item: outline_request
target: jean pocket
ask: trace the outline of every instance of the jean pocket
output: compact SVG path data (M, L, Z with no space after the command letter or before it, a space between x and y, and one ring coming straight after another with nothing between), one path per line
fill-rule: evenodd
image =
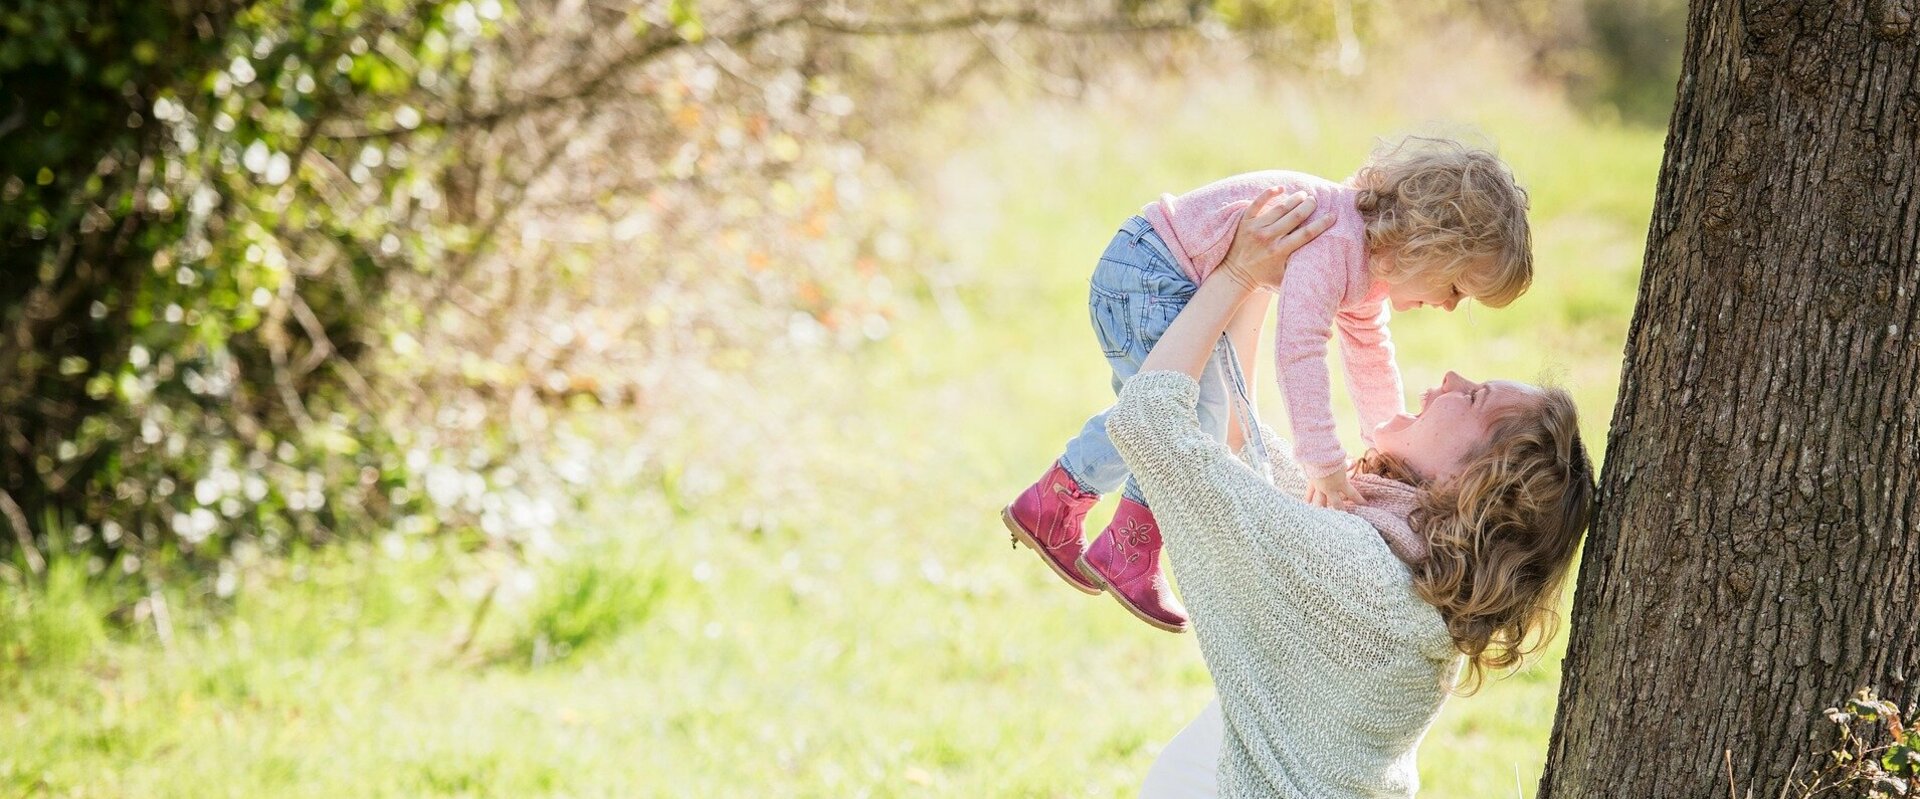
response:
M1110 358L1124 357L1133 345L1134 332L1128 318L1128 302L1125 295L1107 291L1097 286L1090 286L1089 309L1092 324L1104 355Z
M1137 329L1140 342L1145 350L1151 351L1192 297L1188 296L1148 296L1142 304Z

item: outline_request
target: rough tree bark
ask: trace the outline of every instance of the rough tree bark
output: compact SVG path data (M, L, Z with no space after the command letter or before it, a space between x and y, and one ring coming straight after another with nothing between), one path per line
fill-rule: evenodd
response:
M1684 71L1671 124L1600 494L1602 507L1580 571L1559 710L1539 797L1728 797L1727 750L1739 796L1779 797L1797 760L1803 768L1824 750L1814 740L1821 710L1867 684L1906 707L1920 692L1920 624L1913 596L1920 588L1920 299L1920 7L1911 0L1697 0L1690 9Z

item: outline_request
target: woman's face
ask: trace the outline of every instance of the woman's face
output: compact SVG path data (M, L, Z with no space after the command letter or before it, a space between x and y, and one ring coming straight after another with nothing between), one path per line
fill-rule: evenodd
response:
M1418 414L1402 414L1377 426L1374 437L1377 450L1398 458L1420 476L1433 481L1444 481L1459 474L1468 459L1486 442L1494 421L1507 411L1537 400L1540 395L1539 389L1526 384L1509 381L1472 382L1449 370L1439 386L1422 393Z

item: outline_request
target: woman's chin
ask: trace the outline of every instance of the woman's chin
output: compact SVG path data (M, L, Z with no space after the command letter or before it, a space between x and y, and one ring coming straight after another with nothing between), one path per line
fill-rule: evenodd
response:
M1376 441L1382 433L1389 434L1396 433L1407 428L1417 421L1417 417L1410 414L1401 413L1377 425L1374 429Z

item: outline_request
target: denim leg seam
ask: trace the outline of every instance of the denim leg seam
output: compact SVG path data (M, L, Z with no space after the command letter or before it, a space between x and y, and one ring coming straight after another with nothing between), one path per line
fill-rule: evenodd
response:
M1099 496L1101 492L1089 486L1087 478L1078 472L1069 462L1068 456L1064 454L1057 461L1058 465L1071 477L1081 491Z

